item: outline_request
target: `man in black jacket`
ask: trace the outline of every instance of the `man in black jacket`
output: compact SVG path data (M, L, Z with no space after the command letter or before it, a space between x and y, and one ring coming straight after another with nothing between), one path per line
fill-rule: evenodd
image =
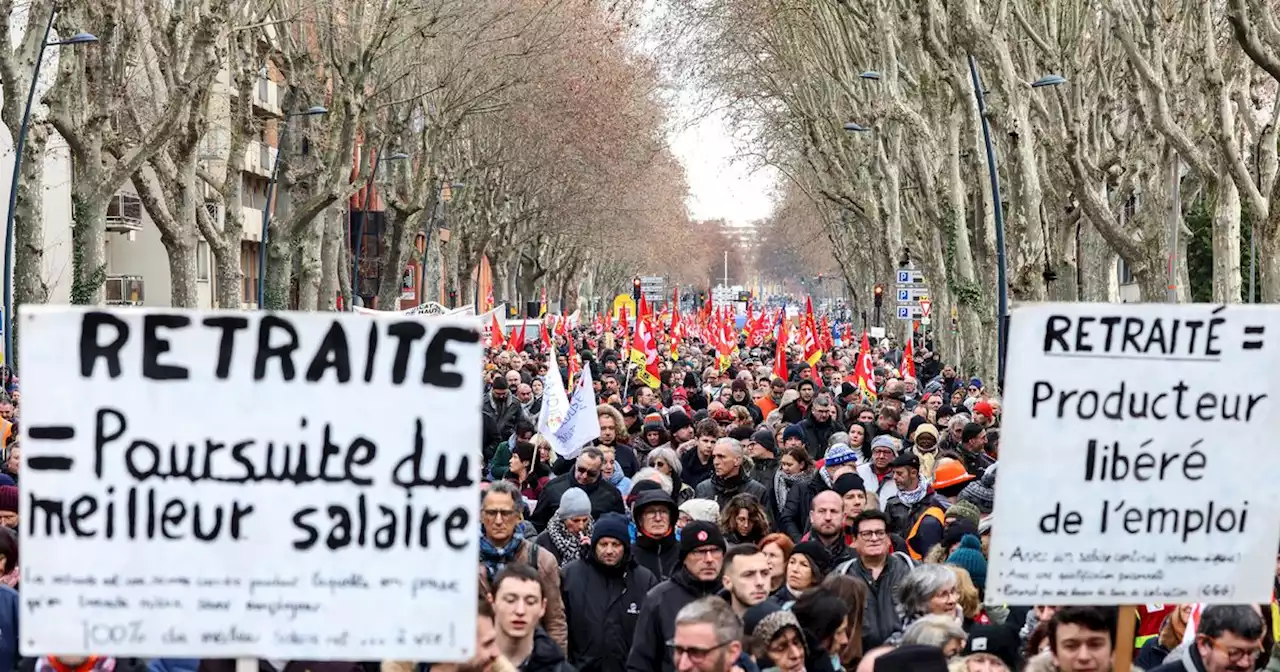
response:
M492 420L497 432L496 436L500 437L499 441L508 439L515 431L517 424L526 418L520 403L513 396L506 379L501 376L495 376L490 391L485 395L482 405L482 415ZM486 465L491 458L498 442L485 446L484 456Z
M627 662L628 672L672 672L674 668L672 657L667 654L667 643L674 637L676 616L682 607L702 597L715 596L722 586L720 576L726 544L722 534L715 524L696 520L683 528L679 545L682 564L669 579L659 584L650 591L641 607L634 638Z
M675 532L675 525L678 518L678 508L671 496L660 489L646 490L638 494L632 506L632 512L636 533L632 554L638 564L648 569L660 580L669 579L679 563L679 550Z
M565 605L569 634L569 660L581 672L621 672L625 670L640 609L646 595L659 581L651 571L637 564L629 549L629 522L625 516L607 512L596 522L591 545L585 557L572 561L562 568L561 588Z
M806 446L814 460L821 456L828 447L831 436L847 430L837 417L837 408L828 394L819 394L814 399L808 416L797 425L804 433Z
M537 504L529 520L539 532L545 530L548 523L558 509L560 499L567 490L573 487L579 488L586 492L591 502L593 519L609 511L625 513L624 499L616 486L601 478L604 456L599 449L592 447L585 447L577 457L574 471L556 477L548 482L539 496Z
M862 627L863 650L868 651L882 644L902 626L902 618L896 602L895 590L912 570L912 562L900 553L892 553L889 536L888 517L879 510L866 510L859 514L853 523L853 531L856 536L856 558L838 567L836 571L862 580L868 587Z

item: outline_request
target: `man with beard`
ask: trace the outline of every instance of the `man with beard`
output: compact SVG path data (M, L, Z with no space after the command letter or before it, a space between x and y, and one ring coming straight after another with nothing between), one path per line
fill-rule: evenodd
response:
M493 379L490 391L485 395L482 405L482 414L492 421L496 430L496 435L502 438L489 445L484 445L484 459L487 464L491 460L499 442L508 438L514 433L518 424L526 419L520 404L517 400L512 397L507 380L503 377L498 376Z
M755 402L756 406L760 409L763 417L767 418L771 412L780 408L782 396L786 389L786 380L775 376L769 382L769 393Z
M813 400L808 417L801 421L798 425L804 433L806 445L811 456L816 459L823 454L830 444L829 440L833 434L846 431L844 425L836 418L837 410L828 394L818 394Z
M815 395L815 386L813 380L803 380L798 383L796 388L799 395L797 399L781 407L782 420L790 424L798 424L808 416L810 406Z
M676 669L671 656L667 655L667 643L675 637L676 617L682 608L700 598L715 596L721 587L720 577L726 545L722 534L715 524L696 520L683 528L679 544L681 565L670 578L654 587L646 597L640 611L634 639L627 663L628 672L672 672Z
M680 556L675 527L679 512L672 496L660 488L647 490L637 496L632 508L632 514L636 532L632 555L638 564L646 568L660 580L669 579L679 563Z
M722 580L731 608L739 617L743 617L747 610L769 598L770 576L768 557L752 544L737 544L728 550L725 556Z
M615 513L607 513L596 522L591 544L584 557L569 563L562 569L562 587L569 633L569 660L581 672L621 672L625 669L641 604L649 590L658 584L658 578L646 568L637 564L629 549L629 522L626 517Z
M812 539L821 543L830 555L831 560L828 566L834 566L854 557L853 551L846 542L845 527L844 502L840 494L833 490L826 490L816 495L813 499L810 514L810 532L802 539Z
M537 418L540 412L541 406L541 398L535 397L532 386L527 383L520 383L517 388L516 395L526 418Z

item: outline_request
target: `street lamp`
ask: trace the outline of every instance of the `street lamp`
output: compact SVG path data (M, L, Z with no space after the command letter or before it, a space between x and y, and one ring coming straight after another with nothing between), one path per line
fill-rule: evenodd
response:
M351 288L353 297L357 295L358 272L362 249L363 238L371 204L374 183L380 164L384 160L381 152L376 152L371 171L365 187L365 195L360 222L357 228L356 236L352 243L353 251L353 266L351 276ZM402 152L396 152L386 157L385 161L398 161L408 159L409 155ZM351 307L354 311L354 300Z
M277 144L277 157L273 164L271 174L267 188L266 199L261 228L261 244L258 262L258 278L259 284L257 300L259 309L263 309L265 305L265 289L267 277L267 266L266 262L269 238L269 226L276 183L278 178L280 166L284 157L283 152L286 145L284 141L287 136L289 118L328 115L328 108L316 105L299 112L286 114Z
M1003 390L1008 331L1008 302L1007 259L1004 221L995 152L992 140L982 83L975 58L969 54L968 62L982 129L992 197L997 263L998 320L997 325L997 390ZM1067 83L1061 75L1046 75L1031 83L1032 88L1039 88Z
M859 74L859 78L870 80L879 80L883 77L879 72L872 70L868 70Z
M863 126L855 122L847 122L842 125L843 130L850 132L869 132L873 129L869 127Z
M419 304L426 303L425 281L427 273L427 256L430 251L429 241L432 234L431 229L434 225L434 211L423 232L423 257L420 264L419 296L420 296ZM441 217L440 229L446 229L447 202L444 198L446 184L442 183L439 188L440 192L437 198L436 207L440 207ZM450 182L446 185L450 188L450 194L455 190L460 190L466 186L461 182Z
M14 307L13 288L15 223L16 205L24 147L29 128L31 112L45 50L49 46L75 45L98 42L98 37L86 32L79 32L65 40L49 41L50 34L57 10L56 2L50 13L33 70L27 98L19 130L14 143L14 162L5 228L3 298L4 362L16 370L13 354L13 323Z

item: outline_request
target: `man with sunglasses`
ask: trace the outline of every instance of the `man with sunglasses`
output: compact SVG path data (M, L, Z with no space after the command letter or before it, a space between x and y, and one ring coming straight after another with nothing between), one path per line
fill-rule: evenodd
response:
M1256 607L1249 605L1212 605L1204 608L1195 636L1194 644L1188 648L1185 659L1165 663L1150 672L1246 672L1255 669L1257 660L1264 654L1263 645L1264 622Z
M701 598L716 595L722 587L721 574L726 545L723 535L715 524L696 520L683 528L679 544L681 564L671 577L654 587L646 596L637 619L634 638L627 664L628 672L673 672L677 663L668 653L668 642L675 642L677 614L687 605ZM684 666L681 670L700 670L705 668Z
M585 447L576 459L573 470L552 479L545 486L529 519L538 531L542 532L558 509L560 499L567 490L575 487L585 491L591 503L591 517L595 519L607 512L626 513L623 497L618 488L602 477L604 454L597 447Z

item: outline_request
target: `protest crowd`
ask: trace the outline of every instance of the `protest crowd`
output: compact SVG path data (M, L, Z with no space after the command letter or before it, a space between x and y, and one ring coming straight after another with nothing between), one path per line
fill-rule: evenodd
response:
M480 510L477 635L474 659L463 664L420 661L260 661L262 672L442 672L446 671L601 672L831 672L996 672L1107 672L1118 652L1131 649L1135 669L1164 672L1280 671L1278 605L1142 605L1137 611L1133 640L1119 641L1116 608L989 603L985 598L1000 448L1001 403L993 385L944 361L927 336L873 339L802 307L795 319L761 310L740 325L711 305L691 316L642 306L639 317L604 315L591 320L546 316L533 339L490 325L482 405L484 482ZM5 453L0 495L0 665L39 672L230 671L233 661L87 658L19 658L16 639L20 567L17 536L20 394L16 377L3 370L0 431Z

